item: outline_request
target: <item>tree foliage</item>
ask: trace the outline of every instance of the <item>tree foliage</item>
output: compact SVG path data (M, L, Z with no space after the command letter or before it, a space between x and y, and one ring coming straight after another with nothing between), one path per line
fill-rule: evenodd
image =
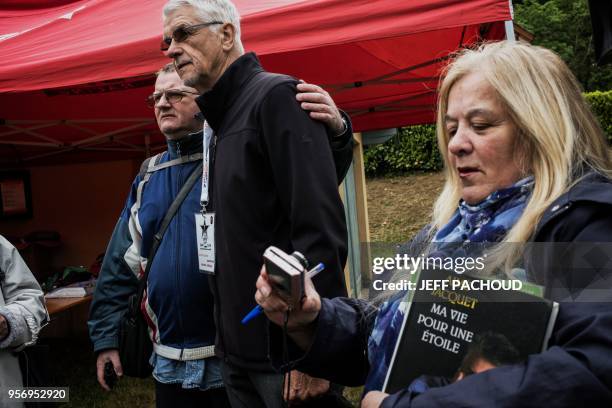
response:
M595 60L591 22L587 0L526 0L522 1L514 1L515 19L517 23L535 35L533 44L543 46L557 52L574 73L586 91L600 90L604 91L612 89L612 65L597 66Z
M412 171L424 171L439 170L442 166L442 160L437 145L435 133L435 125L418 125L401 128L397 135L390 140L382 144L367 146L364 152L365 171L368 176L392 175L403 174Z
M591 21L587 0L513 0L515 21L535 36L533 43L554 50L566 62L586 91L591 93L584 94L612 144L612 65L598 66L595 59ZM398 174L413 171L441 169L442 162L438 149L433 125L406 127L393 139L384 144L367 147L364 152L366 175L380 175Z
M596 91L584 95L592 110L597 117L604 133L606 134L611 145L612 145L612 91L604 92Z

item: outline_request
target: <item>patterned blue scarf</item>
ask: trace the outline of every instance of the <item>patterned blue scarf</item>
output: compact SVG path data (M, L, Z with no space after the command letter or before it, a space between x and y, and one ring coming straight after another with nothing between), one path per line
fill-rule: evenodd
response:
M477 205L470 205L461 199L458 209L448 223L438 231L432 242L456 243L461 242L498 242L502 240L521 215L531 194L534 182L533 176L529 176L517 182L510 187L498 190L492 193Z

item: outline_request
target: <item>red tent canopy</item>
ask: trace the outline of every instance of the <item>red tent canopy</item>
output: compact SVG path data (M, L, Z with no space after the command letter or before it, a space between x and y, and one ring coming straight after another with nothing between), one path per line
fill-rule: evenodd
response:
M164 142L157 132L152 113L142 102L152 89L154 72L169 61L159 51L162 27L161 12L165 0L4 0L0 6L0 115L0 157L9 162L41 162L61 150L63 160L77 153L81 158L122 157L141 153L145 143L155 148ZM255 50L268 71L285 73L325 86L333 95L338 105L350 113L357 131L432 122L438 73L449 53L481 39L499 39L504 36L503 21L511 19L509 0L256 0L234 0L242 16L242 38L247 51Z

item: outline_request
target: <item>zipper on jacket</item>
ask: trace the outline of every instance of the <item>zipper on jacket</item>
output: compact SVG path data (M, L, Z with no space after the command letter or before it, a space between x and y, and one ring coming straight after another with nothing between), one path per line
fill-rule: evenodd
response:
M217 267L218 265L215 259L215 272L209 281L212 280L214 287L214 294L213 299L215 304L214 311L216 318L218 337L222 347L224 355L223 360L227 362L228 361L227 350L224 339L223 324L220 309L220 302L219 300L220 294L217 281ZM213 204L214 171L216 159L216 149L218 138L215 132L210 148L209 176L210 180L209 185L209 204ZM214 203L211 210L215 211L215 207Z

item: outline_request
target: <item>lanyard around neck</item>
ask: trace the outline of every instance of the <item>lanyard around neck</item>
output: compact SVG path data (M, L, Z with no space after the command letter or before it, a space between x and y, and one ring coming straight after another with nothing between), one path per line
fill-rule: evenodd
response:
M205 120L203 127L203 167L201 196L200 201L202 213L206 213L206 208L209 203L210 172L210 152L214 147L214 132Z

